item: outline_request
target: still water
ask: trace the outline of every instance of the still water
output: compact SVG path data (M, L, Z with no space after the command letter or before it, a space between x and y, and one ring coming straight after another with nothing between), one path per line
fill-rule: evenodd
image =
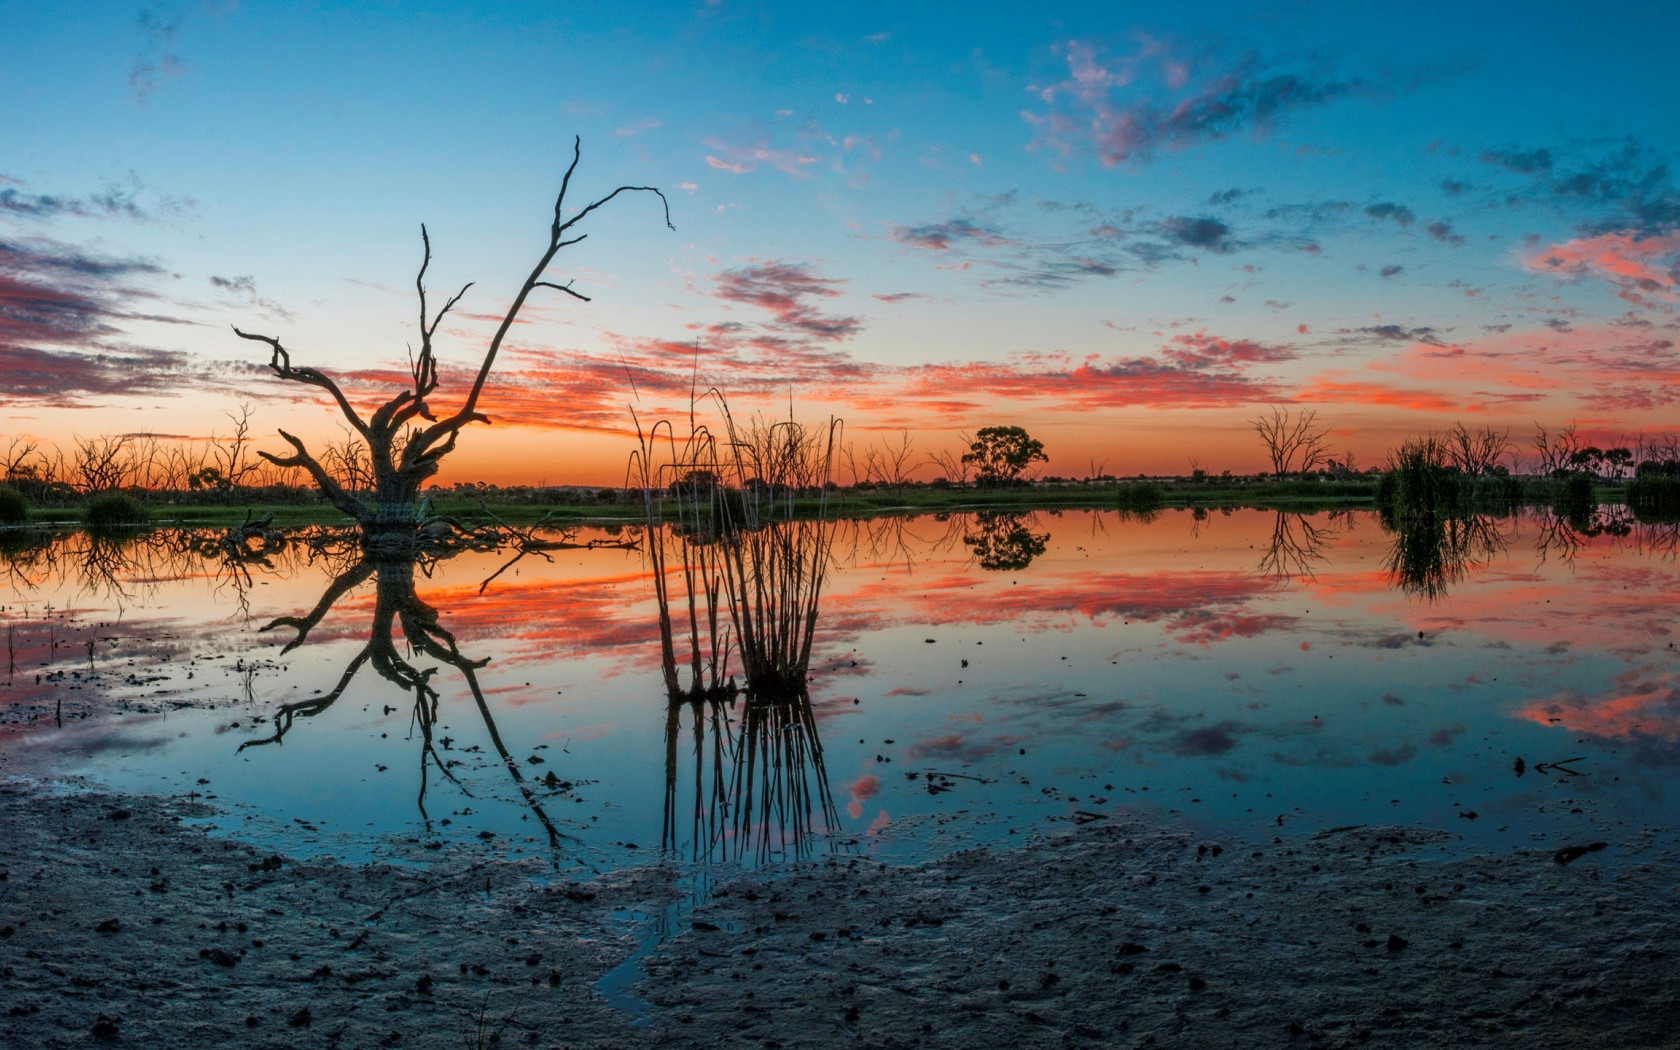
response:
M669 529L580 529L544 550L477 552L401 565L364 562L345 544L302 536L237 555L211 535L163 532L118 543L77 535L0 554L9 574L0 592L11 666L0 699L0 772L56 774L75 786L211 798L224 830L284 852L409 860L446 848L535 856L559 871L599 870L660 859L757 863L840 853L906 861L980 843L1012 844L1113 814L1139 814L1235 841L1365 822L1414 823L1456 831L1475 848L1540 845L1667 828L1680 726L1673 617L1680 590L1672 531L1629 524L1605 507L1583 527L1539 511L1455 522L1427 537L1397 536L1366 511L1303 515L1261 510L976 514L778 526L742 536L685 536Z

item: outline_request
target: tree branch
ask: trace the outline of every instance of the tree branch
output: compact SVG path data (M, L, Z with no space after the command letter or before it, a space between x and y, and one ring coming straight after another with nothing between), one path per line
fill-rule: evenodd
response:
M266 343L272 347L270 367L279 378L319 387L328 391L334 398L342 412L357 430L365 436L368 428L336 383L324 374L313 368L296 368L291 365L289 354L277 338L243 332L235 326L232 330L242 339Z
M307 451L301 440L281 429L280 434L296 451L295 455L288 457L280 457L263 450L258 454L279 467L300 467L306 470L329 500L338 509L363 523L372 518L368 508L360 500L346 492L336 479Z

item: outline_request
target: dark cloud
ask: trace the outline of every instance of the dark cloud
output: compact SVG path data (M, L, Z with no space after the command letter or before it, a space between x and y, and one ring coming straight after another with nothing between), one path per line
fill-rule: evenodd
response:
M1482 159L1529 180L1525 189L1509 197L1512 202L1534 201L1549 204L1575 220L1583 231L1593 234L1620 231L1649 235L1667 232L1680 226L1680 190L1674 185L1669 154L1649 148L1630 137L1606 154L1588 155L1576 149L1492 150L1483 152Z
M1172 216L1162 221L1155 229L1156 234L1170 241L1190 247L1200 248L1222 254L1232 251L1236 246L1230 238L1232 230L1226 223L1207 217Z
M1264 213L1264 218L1275 221L1279 220L1304 225L1340 220L1346 217L1353 207L1351 203L1344 201L1328 201L1309 204L1283 204L1272 207Z
M1443 192L1449 196L1457 197L1461 196L1471 188L1467 183L1460 181L1450 180L1443 180L1440 185Z
M1403 267L1399 265L1384 265L1379 272L1381 277L1386 278L1391 278L1397 276L1403 271Z
M1277 362L1292 360L1297 356L1294 349L1287 346L1261 343L1245 339L1226 339L1199 332L1194 335L1175 336L1163 352L1163 357L1179 367L1197 369Z
M254 277L247 275L228 278L212 275L208 281L214 288L258 307L270 315L282 320L291 320L294 316L291 311L271 300L263 297L258 293Z
M1465 244L1465 237L1454 232L1452 226L1446 221L1438 220L1429 224L1426 229L1430 236L1436 241L1457 246Z
M1364 214L1375 221L1392 220L1403 228L1410 227L1416 220L1415 214L1409 207L1391 202L1380 202L1364 207Z
M128 345L123 342L123 323L139 320L182 324L173 318L140 311L136 307L152 298L140 285L163 272L150 261L94 256L48 240L0 241L0 401L36 401L73 406L88 397L140 393L180 392L208 374L185 354Z
M1553 157L1551 151L1543 148L1526 151L1510 148L1482 150L1479 159L1484 163L1497 166L1509 171L1522 174L1550 173L1553 168Z
M956 218L940 223L906 227L892 226L890 236L895 242L936 251L949 251L958 243L970 243L988 247L1006 244L1007 240L994 228L963 218Z
M1183 149L1247 133L1266 133L1297 111L1318 107L1348 95L1359 86L1359 81L1326 79L1302 73L1271 71L1252 55L1241 60L1229 72L1206 79L1173 97L1138 96L1143 85L1158 82L1133 75L1141 56L1110 56L1076 40L1065 45L1070 78L1035 91L1049 111L1024 114L1039 130L1039 141L1066 154L1077 146L1092 148L1105 167L1147 161L1163 150Z
M1222 206L1234 203L1243 197L1253 192L1239 188L1231 188L1211 195L1205 202L1207 206Z
M807 337L822 340L840 340L854 335L862 326L857 317L824 315L816 307L822 299L839 296L846 281L817 276L807 264L772 261L758 265L724 272L716 278L717 298L764 308L774 316L775 327Z
M138 176L131 173L125 179L113 182L101 190L84 196L30 192L22 188L23 182L0 175L0 214L19 220L50 221L63 218L121 219L143 223L175 218L197 207L192 199L164 195L148 189ZM142 205L141 196L148 197L148 202Z
M1439 330L1428 326L1422 326L1410 328L1401 325L1390 324L1362 327L1353 331L1372 337L1377 341L1417 343L1439 346L1444 345Z

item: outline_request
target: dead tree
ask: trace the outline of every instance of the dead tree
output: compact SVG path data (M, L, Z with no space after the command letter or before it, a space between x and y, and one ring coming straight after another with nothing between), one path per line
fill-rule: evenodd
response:
M1266 446L1274 476L1281 478L1288 474L1309 472L1322 462L1328 452L1328 429L1316 425L1316 411L1304 410L1297 416L1285 408L1274 406L1269 416L1261 416L1250 421L1250 425L1260 436Z
M443 319L473 285L469 282L434 314L429 313L425 277L431 256L429 238L422 225L423 259L417 277L420 351L410 359L411 387L400 391L364 419L332 377L314 367L294 366L290 354L278 338L233 329L239 337L271 346L270 368L278 378L325 389L366 447L372 474L371 500L345 487L292 433L279 432L295 451L288 456L259 453L275 465L304 469L333 505L359 523L368 549L403 551L417 543L416 501L421 485L438 472L440 461L454 449L460 430L472 422L491 422L477 405L503 342L529 297L540 287L557 291L587 302L589 297L566 285L542 279L558 251L586 239L586 232L568 237L576 225L623 192L652 192L663 202L667 228L671 228L668 202L655 186L621 186L565 218L565 205L569 184L580 158L580 140L574 140L574 155L555 200L548 244L495 330L464 403L451 414L436 416L428 400L440 382L433 340Z

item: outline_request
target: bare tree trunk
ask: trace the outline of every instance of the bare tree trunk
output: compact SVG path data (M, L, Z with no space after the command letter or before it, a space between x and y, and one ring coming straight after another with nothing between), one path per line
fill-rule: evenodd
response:
M440 381L432 341L441 322L472 285L468 283L434 315L429 314L424 280L431 254L426 228L421 228L425 256L415 281L419 302L420 353L410 361L412 386L397 393L364 420L333 379L316 368L296 366L278 338L234 330L239 337L271 346L270 369L281 379L319 387L331 395L346 420L366 446L372 473L371 503L344 485L310 453L302 440L284 431L279 432L295 451L286 457L263 452L259 455L278 466L303 468L333 505L360 524L367 549L397 553L411 549L417 541L415 505L422 485L438 472L441 459L454 449L460 430L471 422L491 422L478 408L478 402L502 344L528 298L538 288L549 288L586 302L590 299L570 286L542 280L559 249L581 242L588 234L566 237L579 222L623 192L653 192L664 204L666 225L671 228L668 203L657 187L622 186L564 218L566 194L580 157L580 140L574 140L574 154L555 201L548 245L525 280L492 337L465 402L452 414L438 418L427 401Z

